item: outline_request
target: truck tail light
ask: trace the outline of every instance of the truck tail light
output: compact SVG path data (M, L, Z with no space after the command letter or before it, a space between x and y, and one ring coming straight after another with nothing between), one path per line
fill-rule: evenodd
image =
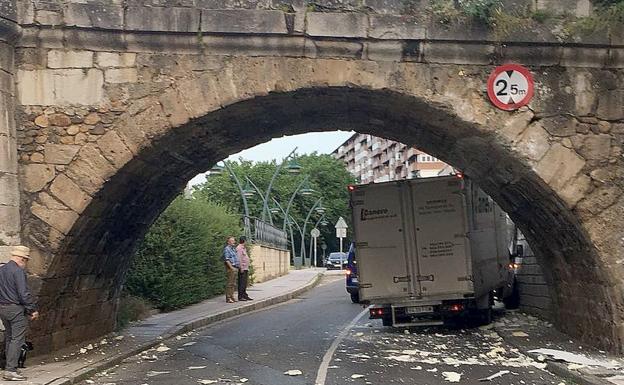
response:
M351 192L355 191L356 187L355 185L348 185L347 188L349 192Z
M347 275L348 276L352 274L351 270L350 269L346 269L344 272L346 276Z
M370 319L383 318L385 312L383 308L370 308L369 311Z
M452 312L459 312L463 310L464 308L463 304L452 304L449 306L449 310Z

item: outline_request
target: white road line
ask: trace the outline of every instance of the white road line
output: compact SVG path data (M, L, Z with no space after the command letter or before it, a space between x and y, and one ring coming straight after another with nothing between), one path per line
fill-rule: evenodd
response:
M316 385L325 385L328 368L334 353L341 341L343 340L350 330L359 320L363 315L369 312L368 307L357 315L342 331L336 338L326 352L319 368L315 382Z

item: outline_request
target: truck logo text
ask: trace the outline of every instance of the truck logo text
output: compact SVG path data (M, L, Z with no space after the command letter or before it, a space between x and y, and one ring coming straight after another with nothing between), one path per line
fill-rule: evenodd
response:
M378 219L396 217L397 215L396 213L392 213L389 209L385 208L379 209L361 209L361 213L360 218L361 221Z

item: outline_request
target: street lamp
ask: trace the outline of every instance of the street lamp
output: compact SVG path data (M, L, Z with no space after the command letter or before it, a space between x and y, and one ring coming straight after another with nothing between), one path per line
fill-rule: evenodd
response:
M299 193L303 196L309 196L315 193L315 190L309 187L309 183L308 182L309 176L306 175L304 179L300 183L295 190L291 196L285 211L285 217L288 218L290 209L294 200L295 196ZM283 231L287 230L286 229L286 222L283 226Z
M222 173L223 169L226 169L238 188L243 202L244 214L244 232L247 237L251 239L251 233L249 219L249 210L247 201L247 197L252 196L253 192L247 185L243 188L238 178L226 160L223 161L224 166L220 166L217 162L210 170L210 175L218 175Z
M303 229L303 235L301 241L301 248L303 251L303 253L304 263L306 258L305 251L305 237L307 224L313 212L315 212L320 203L321 203L322 197L320 197L314 204L310 210L309 211L304 222Z
M301 166L293 159L289 161L289 158L294 154L298 147L295 147L283 160L278 166L275 171L270 181L266 191L264 195L264 202L262 214L262 220L265 221L268 214L269 218L270 225L273 225L268 206L268 201L269 195L273 186L274 181L282 168L286 163L288 161L288 166L286 168L289 173L296 174L300 172Z

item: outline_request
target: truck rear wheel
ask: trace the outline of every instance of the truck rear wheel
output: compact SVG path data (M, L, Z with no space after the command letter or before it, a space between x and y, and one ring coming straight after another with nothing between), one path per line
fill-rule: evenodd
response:
M359 303L359 292L354 292L356 293L350 293L351 301L354 303Z

